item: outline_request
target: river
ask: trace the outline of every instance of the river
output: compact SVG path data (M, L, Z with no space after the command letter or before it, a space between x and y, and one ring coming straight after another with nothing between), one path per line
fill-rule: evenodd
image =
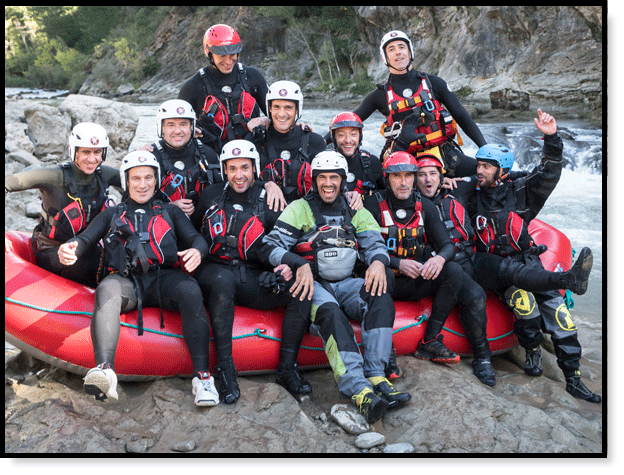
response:
M582 296L573 295L574 306L571 312L579 331L584 357L602 365L603 275L603 236L602 213L603 209L602 142L602 130L580 121L558 122L559 131L564 139L564 157L569 163L564 169L561 179L555 190L538 216L543 221L556 227L568 236L577 252L585 246L592 248L594 256L594 264L587 293ZM532 122L526 123L496 123L478 124L488 142L505 144L513 150L518 165L514 169L530 169L539 160L541 148L541 135ZM135 138L129 149L133 150L146 143L153 143L156 139L156 124L155 120L158 104L135 104L134 108L140 116ZM384 144L384 139L378 131L383 118L382 114L376 113L365 122L363 148L377 155ZM316 132L325 134L332 118L342 110L332 108L324 109L308 108L304 106L303 122L309 123ZM462 150L473 157L478 147L462 133L464 143Z

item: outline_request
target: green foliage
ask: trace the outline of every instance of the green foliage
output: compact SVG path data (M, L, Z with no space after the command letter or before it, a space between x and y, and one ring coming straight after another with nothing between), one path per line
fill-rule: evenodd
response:
M94 69L101 70L112 86L118 84L124 80L139 81L156 73L160 68L158 61L145 53L145 49L151 41L153 33L171 7L161 6L81 6L5 6L5 83L28 86L68 88L78 87L87 75L84 71L90 57L102 59L111 63L105 67L96 65Z

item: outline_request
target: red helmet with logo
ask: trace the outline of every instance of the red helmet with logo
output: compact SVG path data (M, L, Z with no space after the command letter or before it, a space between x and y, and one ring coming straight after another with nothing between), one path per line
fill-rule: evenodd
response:
M334 117L330 123L330 129L332 136L332 140L335 146L337 146L335 140L334 135L334 131L340 128L352 127L353 128L363 129L364 126L362 121L358 115L352 112L341 112ZM361 145L363 136L362 130L360 130L360 138L359 145Z
M383 167L384 177L391 173L410 172L418 172L418 166L415 158L409 153L402 151L390 153L384 162Z
M235 29L228 25L222 24L212 25L205 33L203 40L203 44L206 56L207 56L211 53L221 56L240 53L242 50L242 43L240 38Z

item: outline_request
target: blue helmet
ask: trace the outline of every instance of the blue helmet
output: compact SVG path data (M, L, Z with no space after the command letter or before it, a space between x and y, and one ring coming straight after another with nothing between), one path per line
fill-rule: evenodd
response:
M481 147L480 147L475 156L476 160L485 160L494 162L502 169L512 169L514 162L514 157L512 151L507 146L496 144L487 144Z

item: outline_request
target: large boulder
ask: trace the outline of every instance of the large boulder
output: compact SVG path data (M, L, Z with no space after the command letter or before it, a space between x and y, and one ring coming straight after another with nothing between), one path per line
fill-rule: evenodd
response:
M70 117L55 107L40 103L33 103L24 109L24 114L28 125L27 130L27 134L34 146L33 154L40 159L44 161L53 161L58 160L67 155L68 141L68 137L72 127L72 122Z
M111 145L116 149L122 149L127 150L134 137L139 118L132 106L126 103L121 103L97 97L74 94L71 94L60 104L58 108L61 113L66 113L71 118L73 126L81 122L94 122L99 124L105 128L108 132Z

